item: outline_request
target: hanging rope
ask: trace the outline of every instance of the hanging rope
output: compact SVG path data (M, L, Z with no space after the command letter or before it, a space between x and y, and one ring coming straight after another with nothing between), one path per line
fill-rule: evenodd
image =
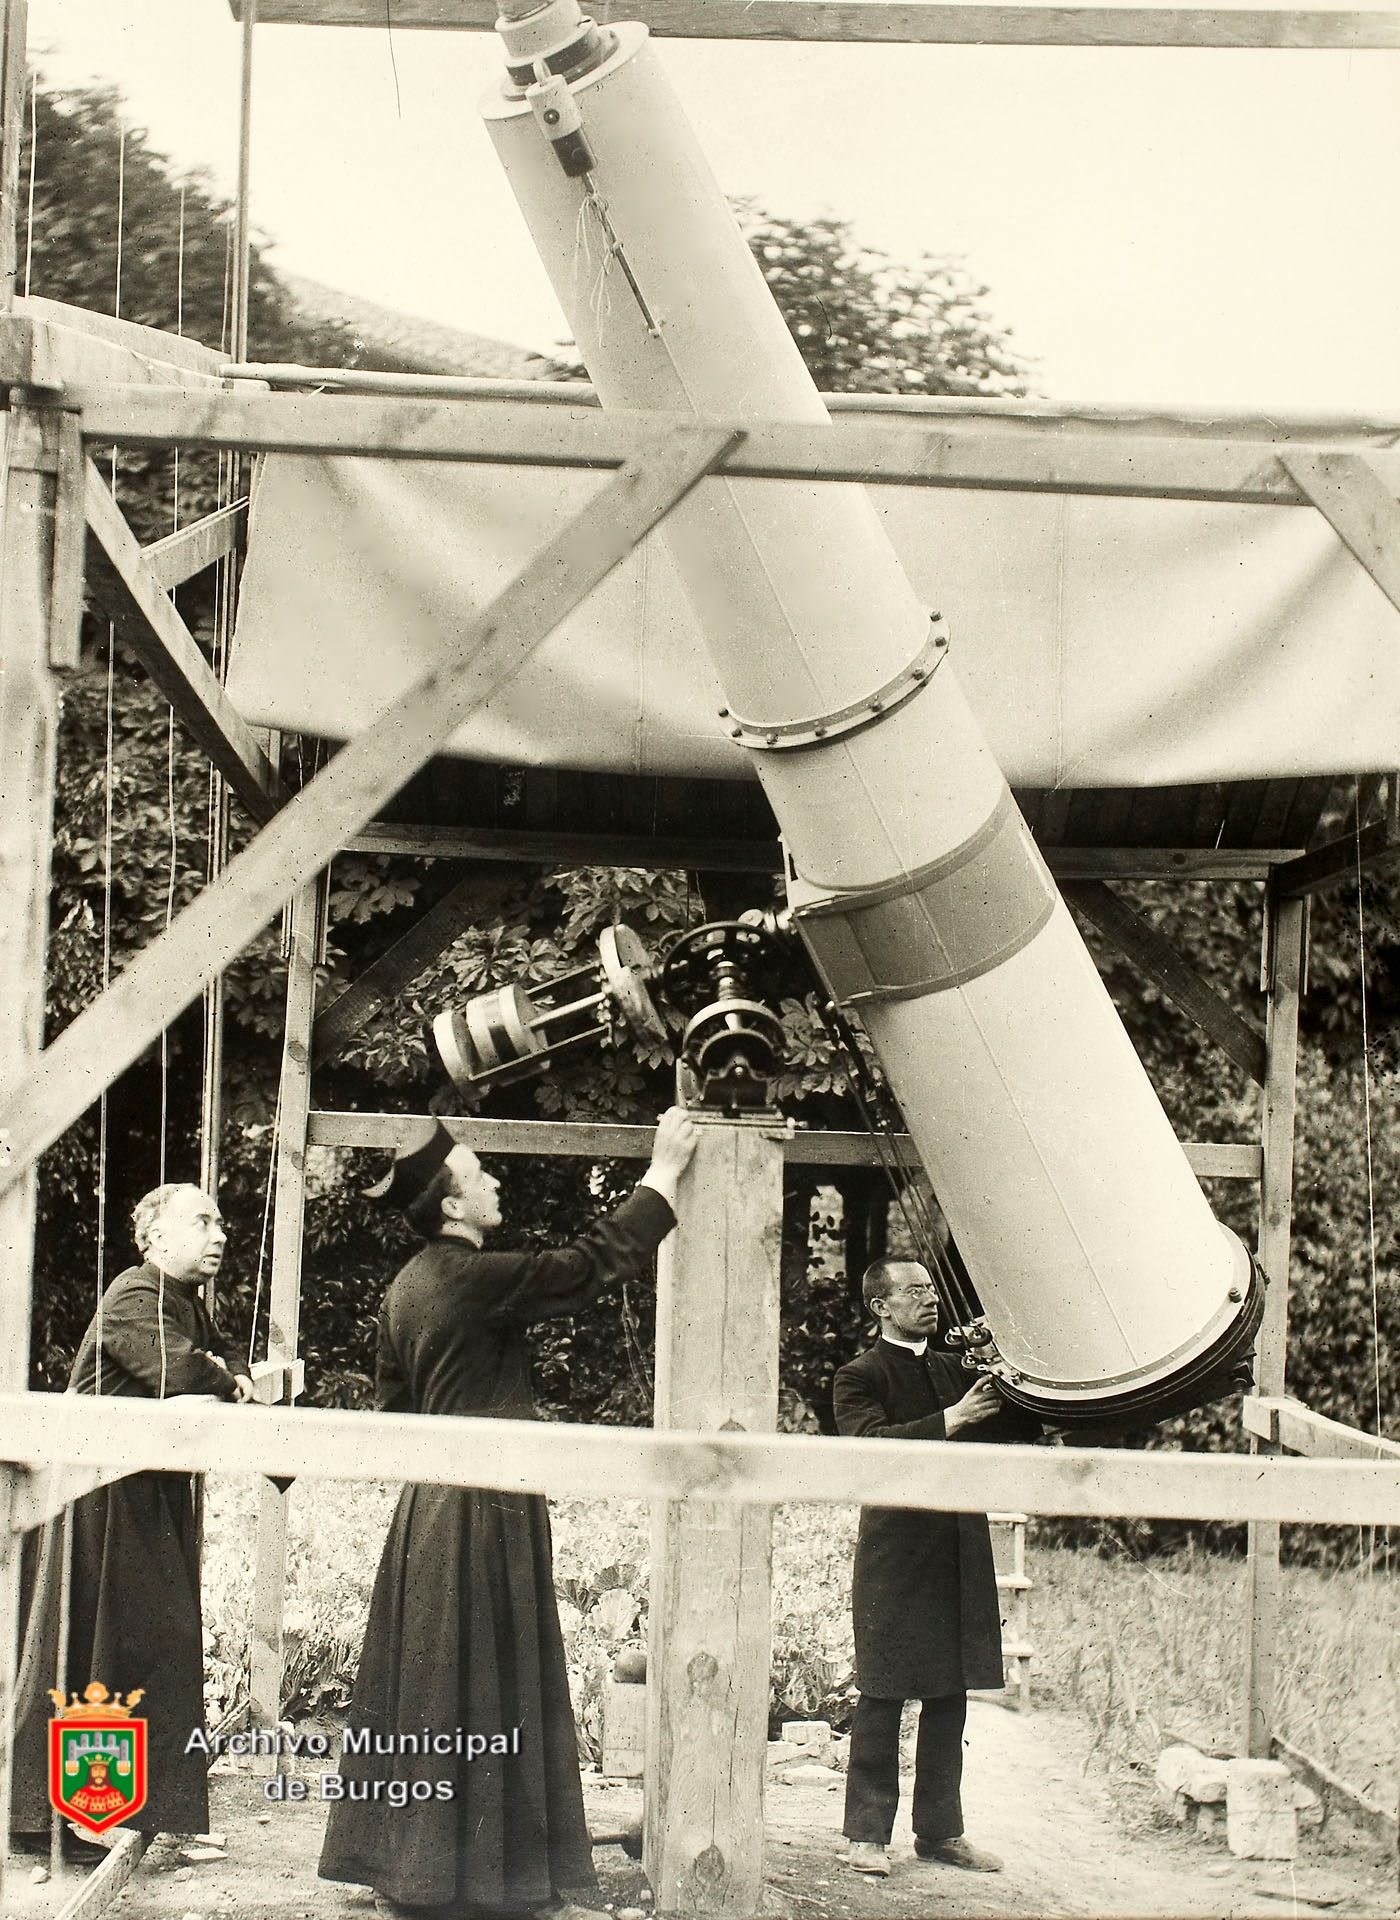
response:
M108 623L104 776L104 834L101 987L105 993L111 978L115 662L116 640L114 623ZM96 1329L96 1364L95 1393L101 1395L103 1382L103 1307L105 1291L105 1249L107 1220L108 1090L105 1084L99 1099L97 1172ZM114 317L121 318L124 242L126 129L122 128L119 137L114 288ZM114 445L110 458L110 486L115 500L118 488L118 452Z
M72 1548L72 1521L73 1507L70 1502L63 1507L55 1528L60 1558L56 1632L54 1686L68 1699L68 1651L71 1627ZM49 1828L50 1874L60 1879L63 1871L62 1842L63 1829L57 1808L51 1810Z
M222 975L208 983L203 994L203 1057L200 1134L200 1185L211 1194L216 1193L220 1170L221 1100L224 997ZM224 781L211 764L208 774L206 884L214 884L226 865L229 828L229 801ZM212 669L221 686L225 682L231 621L234 558L225 554L216 567ZM226 220L221 341L224 350L232 352L238 331L234 224ZM216 505L226 507L232 498L234 462L222 449L218 454ZM205 1286L206 1307L214 1311L214 1284L212 1280Z
M1364 911L1360 805L1359 790L1355 806L1356 894L1360 988L1362 1079L1366 1178L1369 1278L1372 1316L1375 1431L1379 1437L1382 1432L1382 1386L1374 1180L1373 1137L1369 1051L1366 932Z
M31 77L30 128L30 147L27 202L25 260L23 290L24 296L28 299L30 292L32 269L37 146L37 69Z
M1383 1433L1381 1354L1375 1208L1373 1138L1369 1045L1366 932L1363 893L1363 872L1361 842L1361 802L1358 782L1354 803L1355 852L1356 856L1355 881L1360 989L1362 1081L1367 1211L1367 1240L1372 1328L1373 1364L1374 1430L1378 1437ZM1367 1574L1374 1576L1378 1555L1378 1528L1362 1529L1359 1545ZM1369 1550L1364 1544L1369 1530Z
M167 884L163 924L167 932L172 924L178 871L179 845L175 795L175 715L173 705L167 710L166 796L168 836ZM170 1031L163 1028L160 1039L160 1123L157 1185L167 1183L169 1109ZM176 274L176 335L183 336L183 314L186 234L186 188L182 184L179 195ZM181 489L180 448L173 448L171 532L178 531L181 524ZM178 606L178 588L171 592L172 605Z
M167 884L164 911L164 927L168 933L173 920L179 855L178 828L175 803L175 717L172 706L167 715L166 790L168 840ZM160 1045L160 1124L158 1150L157 1185L166 1185L169 1123L169 1029L162 1029Z

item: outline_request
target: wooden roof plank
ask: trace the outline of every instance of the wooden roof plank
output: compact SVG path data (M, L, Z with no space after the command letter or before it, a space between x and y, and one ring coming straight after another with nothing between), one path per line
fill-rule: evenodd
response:
M1281 836L1285 844L1307 846L1317 833L1325 810L1339 782L1332 776L1305 776L1294 783L1292 798Z
M822 478L865 484L1303 506L1308 499L1283 462L1288 448L1265 441L1117 431L1059 435L1000 419L983 431L974 423L851 416L822 424L674 419L675 431L706 430L738 436L720 469L726 476L803 480ZM616 469L670 420L665 415L512 402L96 387L67 394L82 414L84 438L95 445L181 446L541 467ZM1366 461L1381 483L1400 491L1400 448L1370 452Z
M971 4L966 0L643 0L625 9L626 17L644 20L657 36L736 40L1109 47L1393 49L1400 46L1400 14L1382 9L1130 7ZM385 0L258 0L258 24L385 27ZM492 30L497 11L496 0L394 0L392 22L395 29ZM241 0L229 0L234 17L242 18Z

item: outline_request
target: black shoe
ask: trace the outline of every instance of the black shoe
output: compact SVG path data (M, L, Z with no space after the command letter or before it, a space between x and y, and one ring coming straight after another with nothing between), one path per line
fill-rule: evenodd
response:
M967 1871L986 1873L1000 1872L1004 1866L1000 1857L973 1845L962 1834L939 1841L933 1841L916 1837L914 1844L916 1856L921 1859L937 1861Z
M72 1864L94 1864L106 1858L108 1849L98 1843L81 1838L65 1826L60 1835L61 1859ZM25 1831L12 1833L12 1844L21 1853L47 1858L50 1852L50 1836L48 1832Z

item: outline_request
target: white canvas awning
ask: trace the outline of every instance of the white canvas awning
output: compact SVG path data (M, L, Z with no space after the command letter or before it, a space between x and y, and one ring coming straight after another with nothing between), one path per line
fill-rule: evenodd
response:
M1311 508L883 486L871 493L916 588L949 625L955 668L1009 780L1019 788L1143 787L1387 770L1400 766L1400 614ZM604 482L588 472L278 456L267 459L257 487L230 679L231 695L250 722L338 738L351 737L431 663L434 654ZM654 537L590 597L453 742L461 756L507 765L744 778L748 761L725 737L704 644L661 537ZM991 432L1003 427L1188 432L1187 424L1060 414L1049 408L929 402L918 407ZM1308 439L1334 446L1394 445L1394 429L1309 431ZM1269 422L1193 429L1269 441L1288 432ZM892 403L846 403L841 411L889 414Z

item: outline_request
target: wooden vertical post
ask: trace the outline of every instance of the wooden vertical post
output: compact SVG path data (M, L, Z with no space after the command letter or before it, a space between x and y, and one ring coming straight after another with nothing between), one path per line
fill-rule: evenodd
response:
M5 903L0 928L0 1088L28 1075L42 1046L50 868L56 764L57 699L50 657L52 527L57 474L42 472L43 423L36 415L18 407L0 425L0 897ZM0 1389L20 1392L27 1388L37 1174L33 1167L0 1200ZM0 310L9 310L15 293L19 168L25 100L27 0L0 0ZM0 1470L0 1907L4 1906L4 1849L9 1833L14 1696L19 1626L19 1535L10 1528L13 1500L21 1477L15 1469Z
M311 1050L319 937L320 884L314 883L296 894L291 909L286 1012L280 1082L280 1109L277 1135L267 1358L285 1363L296 1359L298 1348L305 1195L305 1162L311 1089ZM287 1530L290 1490L262 1481L256 1550L250 1665L250 1717L254 1725L275 1726L279 1720L284 1663L283 1637Z
M1256 1349L1256 1390L1262 1395L1280 1395L1285 1391L1299 1014L1307 908L1302 899L1281 897L1271 887L1267 904L1267 983L1269 997L1262 1136L1263 1158L1258 1252L1270 1284ZM1246 1749L1251 1756L1268 1758L1273 1729L1275 1673L1280 1589L1280 1525L1276 1522L1251 1522L1248 1528L1248 1591ZM1275 1443L1252 1437L1251 1451L1278 1452Z
M646 1865L662 1914L755 1914L762 1885L762 1815L769 1701L772 1510L691 1499L658 1508L653 1520L646 1798ZM770 1122L733 1123L696 1114L701 1137L683 1189L682 1218L660 1254L658 1297L655 1424L660 1428L773 1432L777 1413L782 1176L781 1136Z

